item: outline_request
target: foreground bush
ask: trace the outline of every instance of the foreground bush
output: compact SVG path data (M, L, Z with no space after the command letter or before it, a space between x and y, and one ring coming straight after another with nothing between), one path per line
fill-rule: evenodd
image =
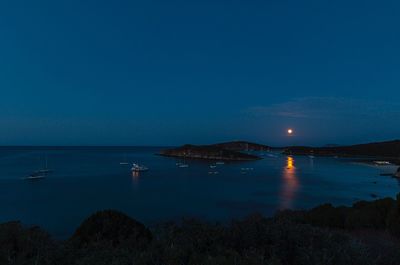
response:
M17 265L30 264L54 264L52 256L55 252L56 247L55 243L51 240L49 235L44 231L37 227L33 227L28 229L23 228L19 222L7 222L9 223L0 224L0 264L13 264Z
M330 204L322 205L308 211L302 212L300 220L303 222L322 227L337 228L349 230L368 229L385 231L392 234L393 236L400 237L400 194L399 194L396 201L390 198L381 199L370 202L363 201L357 202L351 207L334 207Z
M242 221L235 221L228 225L209 224L193 220L185 220L180 223L164 223L150 230L143 225L122 213L114 211L103 211L96 213L83 222L70 239L57 243L51 240L48 234L38 228L24 228L18 223L14 222L0 225L0 264L19 265L31 264L80 265L220 265L268 264L273 265L338 265L342 264L363 265L400 265L399 241L400 237L400 194L396 200L386 199L370 202L359 202L350 207L334 207L328 204L317 207L309 211L282 211L272 218L265 218L260 215L254 215Z
M74 247L81 248L90 247L105 244L112 248L126 248L132 250L141 250L147 247L152 238L151 232L142 224L122 213L116 211L109 210L105 211L101 211L94 214L84 221L78 228L70 240L70 243L74 245Z

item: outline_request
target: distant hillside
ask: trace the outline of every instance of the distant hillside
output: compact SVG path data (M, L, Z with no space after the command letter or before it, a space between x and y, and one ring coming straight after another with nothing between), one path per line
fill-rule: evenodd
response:
M328 155L351 156L365 156L380 157L393 158L400 159L400 140L392 140L394 141L379 142L346 146L322 147L309 147L303 146L287 147L284 152L288 154L293 154L308 155L312 153L316 155Z
M249 154L238 152L239 151L228 150L219 145L203 145L199 146L193 145L184 145L184 146L177 148L165 150L159 153L163 156L176 157L191 158L198 159L219 160L242 161L257 160L262 158L257 156Z
M227 142L223 143L215 144L215 146L228 150L237 151L266 151L270 150L270 147L265 145L254 143L243 141L233 141L231 142Z

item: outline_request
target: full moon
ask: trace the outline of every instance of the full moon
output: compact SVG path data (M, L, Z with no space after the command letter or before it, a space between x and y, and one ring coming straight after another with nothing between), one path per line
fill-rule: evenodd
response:
M292 129L288 129L287 132L290 136L293 132L293 130Z

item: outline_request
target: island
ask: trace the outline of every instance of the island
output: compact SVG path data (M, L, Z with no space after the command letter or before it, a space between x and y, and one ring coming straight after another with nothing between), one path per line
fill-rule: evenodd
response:
M169 149L162 151L158 154L162 156L183 158L198 159L210 160L233 161L249 161L263 159L257 155L240 152L242 151L267 150L267 146L260 145L252 143L243 142L242 140L237 142L231 142L218 144L208 145L193 145L187 144L177 148Z
M316 147L300 146L296 146L286 147L284 151L285 154L298 155L308 155L331 156L354 157L368 157L376 159L384 159L393 163L399 163L400 159L400 140L392 140L394 141L376 142L372 143L342 146Z

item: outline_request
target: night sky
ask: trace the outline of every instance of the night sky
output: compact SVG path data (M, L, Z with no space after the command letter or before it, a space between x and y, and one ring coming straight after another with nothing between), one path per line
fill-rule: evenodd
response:
M241 139L273 145L300 144L347 144L400 138L400 1L277 1L206 1L76 1L15 1L0 2L0 145L176 145L186 143L199 144ZM294 128L294 136L289 137L285 134L288 128Z

